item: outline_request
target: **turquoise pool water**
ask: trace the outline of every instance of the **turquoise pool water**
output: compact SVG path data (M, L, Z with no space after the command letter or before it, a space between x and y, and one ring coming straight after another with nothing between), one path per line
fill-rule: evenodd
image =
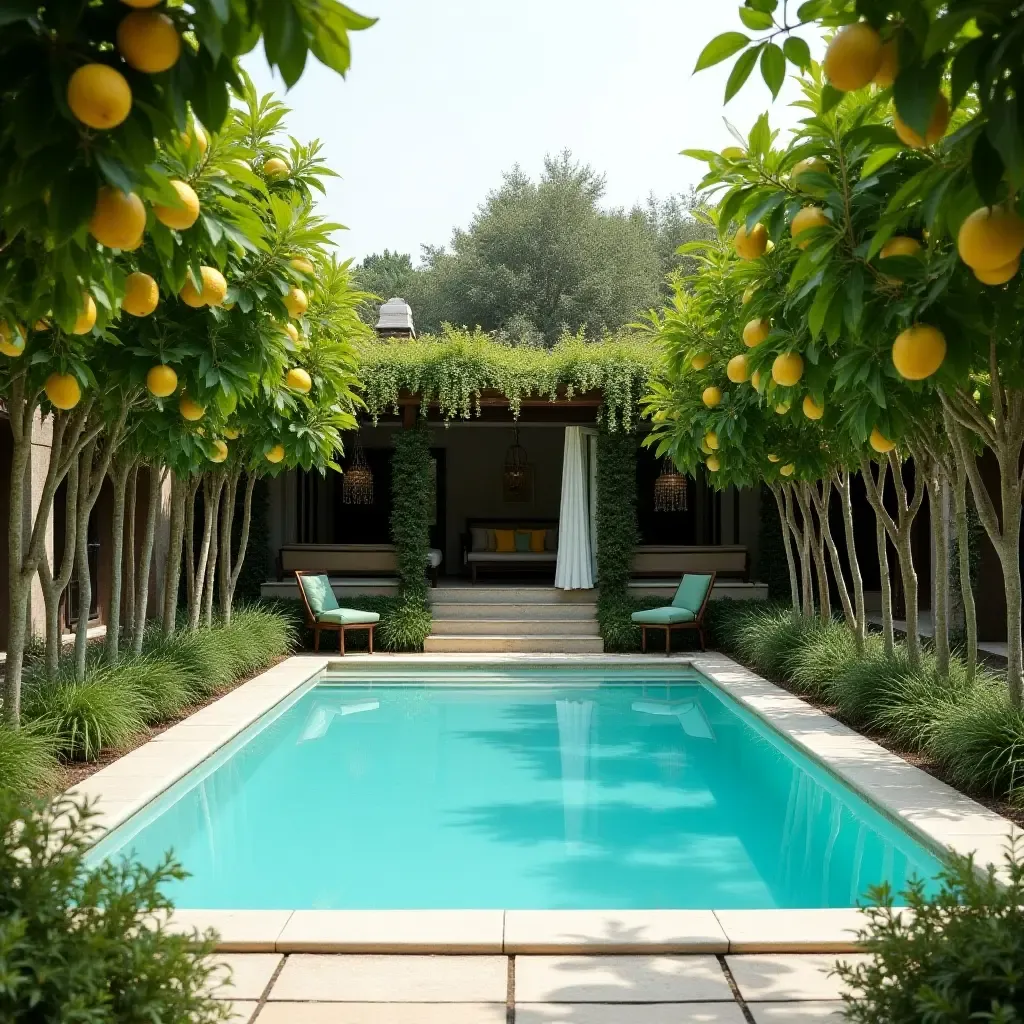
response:
M696 677L672 684L596 680L570 685L524 672L522 685L318 685L179 783L160 800L110 835L96 850L98 856L132 855L154 864L171 848L192 876L169 892L185 908L778 908L854 906L869 885L888 880L898 890L912 874L931 879L940 866L928 850L710 684Z

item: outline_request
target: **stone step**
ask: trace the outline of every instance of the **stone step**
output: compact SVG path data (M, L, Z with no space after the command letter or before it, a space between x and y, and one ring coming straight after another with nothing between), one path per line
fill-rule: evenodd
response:
M468 585L456 587L439 586L430 590L430 603L491 603L550 604L575 603L594 604L597 598L597 590L579 590L565 591L549 586L541 587L519 586L498 587L481 584L475 586Z
M549 619L589 621L596 619L597 605L577 602L565 602L541 604L516 603L434 602L430 605L434 619L528 619L532 620Z
M425 639L424 651L428 653L521 653L578 654L603 653L603 642L600 637L516 635L447 635L443 636L431 635Z
M464 618L444 619L434 616L431 632L435 635L516 635L539 636L600 636L597 620L516 618L512 619L488 618Z

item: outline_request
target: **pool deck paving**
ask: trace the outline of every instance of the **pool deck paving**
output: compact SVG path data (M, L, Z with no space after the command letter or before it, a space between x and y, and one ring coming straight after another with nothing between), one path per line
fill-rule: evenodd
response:
M554 667L569 673L643 672L650 679L667 679L692 667L935 851L950 848L1000 868L1009 836L1024 837L1024 831L801 700L718 653L668 657L653 655L355 655L343 659L304 655L289 658L70 789L68 795L96 800L99 826L106 831L117 827L213 756L222 758L247 740L246 731L268 714L280 714L327 673L332 682L364 682L370 677L419 683L428 672L471 673L499 684L504 675L529 667ZM350 911L282 910L180 910L174 916L174 925L185 930L215 928L221 952L288 954L465 954L527 957L545 954L682 954L833 953L853 950L863 918L857 909L580 911L473 910L467 911ZM783 1020L767 1008L762 1020Z
M213 995L233 1003L233 1024L556 1024L804 1024L841 1020L843 983L831 973L837 957L827 955L515 956L291 954L238 954L219 957L225 966ZM843 957L849 963L864 957L855 955Z

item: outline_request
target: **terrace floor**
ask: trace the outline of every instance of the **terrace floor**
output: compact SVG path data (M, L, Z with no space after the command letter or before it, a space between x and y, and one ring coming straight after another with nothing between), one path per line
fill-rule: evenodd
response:
M842 982L829 974L837 959L836 955L528 956L415 956L251 953L220 956L233 978L233 985L220 988L215 995L233 1001L233 1024L584 1024L805 1024L840 1021ZM844 954L847 963L863 959L859 955Z

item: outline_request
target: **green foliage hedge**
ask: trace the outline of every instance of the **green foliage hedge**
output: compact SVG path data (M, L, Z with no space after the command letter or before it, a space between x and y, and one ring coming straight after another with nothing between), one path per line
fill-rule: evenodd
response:
M424 403L437 403L444 419L469 418L480 413L480 396L484 390L496 390L506 397L513 414L518 415L524 397L554 398L601 390L604 402L599 417L610 431L634 428L641 399L649 392L649 382L662 360L660 347L648 340L632 336L588 343L581 337L566 337L552 348L514 347L499 343L481 331L468 332L446 327L440 336L393 342L375 340L362 345L359 356L365 403L372 417L399 410L399 397L404 393L421 395Z
M427 602L408 601L400 596L384 595L361 595L345 598L345 607L363 611L377 612L381 617L375 632L374 642L375 650L394 652L421 652L432 627L432 613ZM299 601L279 599L272 602L275 611L290 621L296 629L301 649L312 650L314 632L305 625L302 607ZM367 650L367 635L361 631L346 635L346 651ZM331 653L330 649L324 651L324 635L321 634L321 649L322 653Z
M1024 808L1024 713L1013 707L1004 682L985 670L969 681L964 663L954 656L948 677L940 675L933 653L926 651L920 669L912 669L903 644L887 655L878 636L869 636L864 652L858 653L850 630L840 621L825 623L793 614L788 608L755 602L720 602L709 604L709 624L714 645L796 690L834 704L842 717L858 728L882 732L895 744L933 757L957 785L969 791L1005 798Z
M0 792L0 975L0 1021L57 1022L88 1024L134 1024L139 1021L208 1024L230 1018L230 1003L212 998L210 991L221 974L212 955L212 936L173 934L165 923L171 906L161 894L161 887L184 874L169 858L153 871L129 861L104 862L92 868L85 865L86 852L96 837L88 816L67 800L20 805L11 794Z
M415 427L397 432L392 460L392 496L391 535L396 548L401 594L404 599L414 604L423 604L426 600L427 581L426 577L432 490L430 468L429 432L424 420L418 420Z

